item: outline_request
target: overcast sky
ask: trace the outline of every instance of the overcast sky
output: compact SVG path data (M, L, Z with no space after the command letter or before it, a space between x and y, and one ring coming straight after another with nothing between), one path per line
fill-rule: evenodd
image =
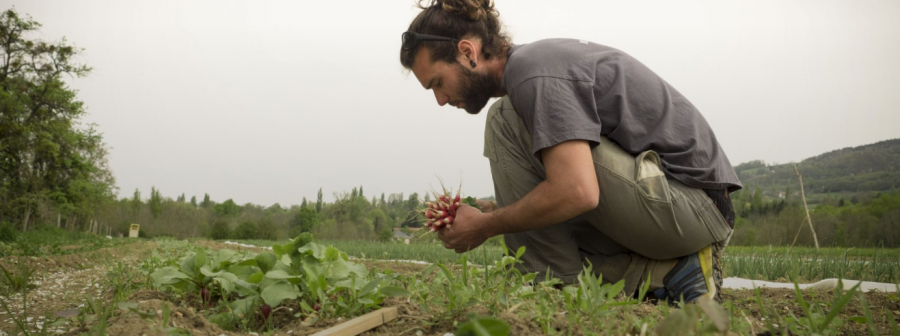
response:
M418 11L410 0L298 1L0 1L2 10L12 6L43 24L38 38L55 41L63 37L85 50L79 59L95 69L87 78L69 80L90 112L85 121L97 123L111 149L110 162L123 197L139 188L146 199L153 185L168 197L210 194L218 202L232 197L238 203L297 205L304 196L312 200L321 186L328 201L333 194L363 184L366 196L428 190L440 177L455 188L462 178L464 194L483 196L494 194L488 163L482 155L485 112L474 117L454 108L437 106L433 96L398 64L400 37ZM831 150L900 137L900 0L584 1L499 1L495 3L514 42L520 44L546 38L565 37L584 39L618 48L641 60L692 101L711 124L733 165L758 158L773 163L796 161Z

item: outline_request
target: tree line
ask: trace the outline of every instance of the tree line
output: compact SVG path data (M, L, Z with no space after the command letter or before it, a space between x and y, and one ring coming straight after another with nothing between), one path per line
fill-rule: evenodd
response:
M880 193L868 198L845 198L840 194L824 195L810 212L812 221L821 246L847 247L900 247L900 193ZM754 188L752 193L749 188L732 194L732 199L737 215L734 234L730 244L750 246L757 245L792 245L796 236L796 246L814 246L813 240L807 224L803 224L806 213L798 192L792 192L789 188L783 193L784 197L765 197L759 188Z
M123 198L104 207L96 217L99 222L110 226L112 233L125 235L131 223L140 224L142 236L172 236L180 238L205 237L216 239L282 239L295 236L304 232L310 232L321 238L334 239L389 239L393 234L393 229L399 227L417 227L421 225L412 211L421 206L422 202L431 200L429 195L420 199L419 193L412 193L405 197L403 193L367 197L362 186L348 192L334 193L334 202L324 202L321 187L314 202L303 198L299 205L283 206L278 203L268 206L249 203L240 205L230 199L220 202L213 201L207 193L199 202L195 195L188 200L184 194L173 198L162 196L158 189L151 187L150 197L144 198L138 189L130 198Z

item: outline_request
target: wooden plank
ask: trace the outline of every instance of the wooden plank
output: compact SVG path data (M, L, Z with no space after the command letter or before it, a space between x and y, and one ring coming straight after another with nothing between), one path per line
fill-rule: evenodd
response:
M379 326L398 317L398 312L396 307L387 307L353 319L317 333L312 336L354 336Z

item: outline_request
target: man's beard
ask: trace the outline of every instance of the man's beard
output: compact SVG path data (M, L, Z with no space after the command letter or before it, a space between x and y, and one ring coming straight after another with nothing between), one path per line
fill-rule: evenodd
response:
M462 79L459 93L463 100L465 107L465 111L470 114L478 114L484 107L497 89L498 84L494 80L489 74L484 74L476 73L458 63Z

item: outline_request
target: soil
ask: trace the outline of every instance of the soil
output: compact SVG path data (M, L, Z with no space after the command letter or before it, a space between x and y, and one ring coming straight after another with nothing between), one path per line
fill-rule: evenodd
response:
M51 331L66 331L72 328L71 323L58 327L51 327L48 323L58 314L66 315L85 306L89 299L101 305L111 301L115 294L104 282L109 271L106 267L108 261L131 263L137 262L156 245L151 242L138 242L124 245L75 254L37 257L0 257L0 264L9 271L19 275L24 265L33 271L28 293L24 303L22 293L11 293L3 292L0 298L7 306L12 313L0 308L0 330L8 331L19 330L16 321L25 318L25 324L32 333L44 327Z
M887 319L892 318L900 324L900 299L896 294L872 291L863 294L875 321L876 330L878 335L891 335L890 325ZM792 316L802 317L806 315L801 306L796 303L797 296L795 290L785 289L764 289L760 294L763 303L763 307L769 315L778 314L784 318ZM725 290L722 294L724 302L730 302L742 310L748 312L747 320L752 321L755 330L764 330L768 328L768 324L762 319L763 315L755 295L755 291L749 290ZM860 317L865 315L858 293L843 309L838 318L841 318L846 326L845 335L869 335L866 324L848 321L848 317ZM831 291L823 291L810 290L802 292L804 299L808 302L818 301L827 303L830 308L835 299L835 293Z
M180 330L187 331L190 335L201 336L235 335L235 333L227 332L215 324L211 323L202 315L195 313L193 309L179 307L170 302L157 299L138 301L136 310L143 312L145 316L141 316L136 312L130 311L113 317L108 321L109 325L106 329L107 335L158 335L163 336L173 334ZM70 331L68 335L78 335L88 329ZM164 315L168 309L168 316Z
M0 264L9 269L15 269L19 263L26 263L35 270L34 286L28 298L29 311L26 317L22 312L21 296L13 296L4 301L10 306L14 316L0 311L0 330L9 332L18 330L13 319L31 318L27 323L31 332L53 318L53 313L79 311L87 298L104 303L110 302L116 293L102 285L109 272L102 259L137 264L157 246L152 241L140 241L133 244L68 255L33 258L0 258ZM183 331L193 335L248 335L229 331L209 321L207 314L196 295L177 296L153 290L141 290L131 295L126 302L137 303L138 312L124 310L116 313L107 321L106 333L112 335L161 335ZM456 325L463 322L463 316L454 321L435 318L408 298L388 298L382 306L397 307L399 315L397 319L362 334L375 336L392 335L443 335L456 329ZM296 303L290 303L272 313L271 322L276 328L270 335L309 335L346 321L346 319L331 319L317 320L295 315L302 310ZM889 319L900 320L900 299L896 293L869 292L863 294L874 317L878 334L891 334ZM732 306L735 312L744 311L746 316L738 315L753 326L754 334L769 328L753 291L725 289L722 298ZM793 290L779 289L763 289L761 293L763 307L770 316L777 314L783 318L806 315L796 301L796 294ZM526 312L512 310L494 316L507 322L511 328L511 335L543 335L541 327L535 322L524 317ZM867 335L867 324L848 320L852 317L865 315L860 300L854 297L840 315L846 335ZM421 273L428 266L413 263L357 260L371 269L380 272L388 270L408 276ZM81 324L76 317L70 317L60 327L50 327L50 333L73 335L87 332L96 327L96 322ZM648 302L628 308L634 317L654 320L662 318L659 307ZM827 303L829 307L834 299L833 291L803 291L804 299ZM197 241L192 244L218 249L264 251L259 248L250 248L208 241ZM566 329L568 321L560 315L552 327ZM490 315L482 308L475 308L472 312L481 315ZM255 321L259 326L262 331L262 321ZM168 317L163 313L169 311Z

